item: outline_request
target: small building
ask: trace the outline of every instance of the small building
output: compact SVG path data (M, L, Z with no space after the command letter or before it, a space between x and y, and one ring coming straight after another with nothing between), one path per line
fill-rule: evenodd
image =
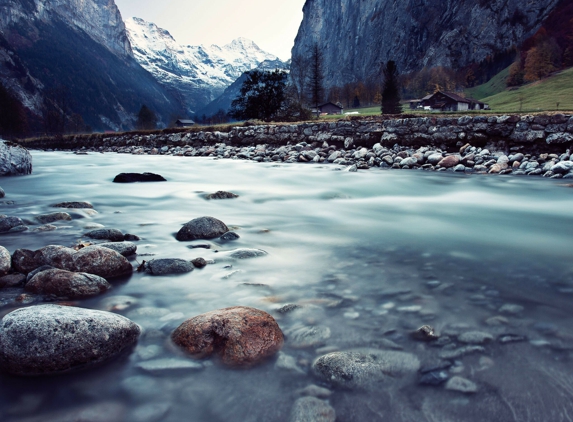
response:
M480 110L489 109L488 105L480 101L470 98L464 98L454 93L437 91L436 93L423 98L420 102L420 106L427 110L438 111L459 111Z
M327 103L317 106L320 112L320 114L335 115L342 115L344 110L341 104L340 103L336 104L335 104L331 102L327 102Z
M193 120L185 119L178 119L175 123L177 127L190 127L195 125L195 123Z

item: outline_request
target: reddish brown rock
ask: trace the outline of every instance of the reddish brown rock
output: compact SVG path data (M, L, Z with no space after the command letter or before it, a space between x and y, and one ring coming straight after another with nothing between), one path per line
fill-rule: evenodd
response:
M16 271L23 274L27 274L32 271L39 267L39 266L34 257L34 251L27 249L17 249L12 255L12 266L14 269Z
M449 168L454 167L460 163L460 156L456 155L451 155L443 158L438 164L438 165L442 167Z
M273 317L265 312L254 308L239 306L209 312L189 319L179 326L172 334L172 340L195 358L203 358L213 354L219 354L224 364L235 367L248 367L256 364L280 350L284 342L283 334Z
M92 274L82 273L76 273L64 270L54 269L40 272L31 278L29 282L25 285L25 290L37 294L51 295L73 299L88 297L100 294L110 289L111 285L103 278Z

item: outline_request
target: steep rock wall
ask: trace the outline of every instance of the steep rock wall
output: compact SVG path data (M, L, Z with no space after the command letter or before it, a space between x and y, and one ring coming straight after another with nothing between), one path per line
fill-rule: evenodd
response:
M304 6L304 17L293 47L293 57L300 56L307 57L313 44L317 42L324 53L324 74L326 87L366 79L370 76L379 74L381 63L391 60L396 61L401 72L411 72L426 66L445 66L456 68L484 60L489 55L500 52L517 45L539 28L542 22L557 5L560 0L538 0L534 1L508 0L307 0Z

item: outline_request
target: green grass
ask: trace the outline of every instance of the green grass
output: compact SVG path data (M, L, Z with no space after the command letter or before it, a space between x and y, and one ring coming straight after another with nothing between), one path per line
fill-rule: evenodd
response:
M573 67L543 80L523 86L518 89L509 89L489 97L482 98L481 101L489 104L491 109L496 112L528 112L551 111L573 111Z
M480 100L484 98L489 97L502 92L506 89L506 81L509 75L509 67L499 73L486 83L475 87L466 89L465 92L466 97L474 98L475 99Z

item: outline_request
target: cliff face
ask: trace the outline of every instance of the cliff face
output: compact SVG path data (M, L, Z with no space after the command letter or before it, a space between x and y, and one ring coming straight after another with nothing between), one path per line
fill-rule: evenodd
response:
M97 130L118 130L131 128L142 103L155 111L163 125L173 116L181 113L181 102L174 93L168 91L136 62L121 15L113 0L0 0L0 76L2 83L18 96L35 117L37 131L41 125L42 103L56 96L66 96L69 110L65 112L69 119L74 114L80 114L88 125Z
M324 53L324 65L325 87L329 87L359 80L378 74L381 63L394 59L402 73L418 70L425 66L447 66L456 69L485 59L489 55L500 52L517 45L539 28L542 22L557 5L560 0L402 0L307 0L304 6L304 17L292 51L293 57L300 56L307 57L311 46L317 42Z
M131 49L121 15L113 0L0 0L0 31L4 31L15 24L37 20L48 22L57 18L62 21L83 31L99 44L103 45L115 54L122 55L131 55Z

